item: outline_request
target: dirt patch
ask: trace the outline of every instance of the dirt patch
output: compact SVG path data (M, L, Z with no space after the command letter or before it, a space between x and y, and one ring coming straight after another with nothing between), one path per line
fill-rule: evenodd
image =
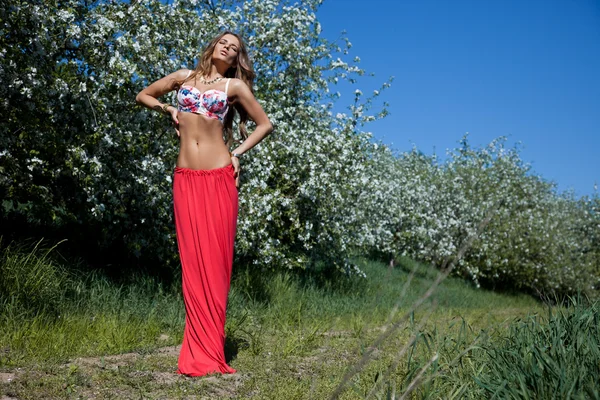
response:
M180 350L180 346L167 346L169 347L160 348L146 355L138 353L126 353L114 355L95 357L84 357L76 358L65 366L75 366L94 367L106 369L117 369L125 366L130 365L151 355L178 356Z
M152 372L152 376L153 380L162 385L170 385L176 382L179 377L179 375L175 373L161 372Z
M127 353L115 355L98 357L84 357L78 358L65 365L65 367L78 366L84 374L92 376L98 369L117 371L132 382L137 382L141 381L150 382L164 388L180 385L188 380L192 385L201 384L210 384L203 390L208 390L210 394L208 398L234 398L238 388L243 385L248 376L238 373L234 374L214 375L196 378L185 377L176 373L176 368L167 371L163 369L166 365L162 360L172 359L176 360L179 354L181 345L163 347L146 354L134 353ZM129 369L137 364L144 365L144 369ZM157 364L163 366L154 369Z
M126 374L128 377L135 378L145 377L160 385L171 385L182 378L180 375L174 372L154 371L133 371Z
M85 357L77 358L71 362L66 365L69 366L83 366L87 367L110 368L117 368L125 366L130 364L136 361L141 355L137 353L124 353L124 354L96 357Z
M243 374L239 373L232 374L214 375L204 378L203 379L204 382L210 382L212 387L211 388L215 396L210 398L235 398L238 388L243 385L244 381L250 376Z
M0 372L0 384L9 384L14 381L16 377L16 373L12 373ZM0 395L0 400L19 400L15 398L5 395Z
M204 377L192 378L177 374L176 367L180 346L168 346L148 352L131 353L94 357L82 357L76 358L65 364L42 371L36 368L24 371L15 370L0 373L0 384L7 388L13 388L2 397L0 393L0 400L15 400L7 395L20 397L23 392L34 398L52 398L53 393L61 393L66 389L83 398L103 398L107 397L126 398L133 398L143 393L151 393L159 398L180 398L183 391L189 399L235 398L239 390L252 374L215 374ZM27 387L24 382L36 382L39 386ZM45 396L50 393L50 397Z
M15 379L16 375L15 373L6 373L0 372L0 383L9 383Z
M160 348L155 351L154 350L154 354L158 354L172 356L178 356L180 351L181 345L177 345L179 346L171 346Z

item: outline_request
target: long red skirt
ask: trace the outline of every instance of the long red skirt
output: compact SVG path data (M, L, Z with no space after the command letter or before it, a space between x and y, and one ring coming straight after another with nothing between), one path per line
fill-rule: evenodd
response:
M226 308L231 276L238 209L238 194L234 178L234 169L231 164L225 167L209 170L194 170L176 167L173 182L174 209L177 239L182 268L182 283L186 314L186 320L183 340L178 363L178 373L193 376L200 376L210 373L232 373L237 372L226 364L224 352Z

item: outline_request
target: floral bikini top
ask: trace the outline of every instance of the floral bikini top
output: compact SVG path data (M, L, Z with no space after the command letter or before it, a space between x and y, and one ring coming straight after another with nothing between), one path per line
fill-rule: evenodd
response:
M210 118L219 120L222 124L229 108L229 104L227 96L227 92L230 79L227 79L224 92L216 89L210 89L202 92L194 86L182 85L177 93L178 111L200 114ZM188 76L192 73L190 69Z

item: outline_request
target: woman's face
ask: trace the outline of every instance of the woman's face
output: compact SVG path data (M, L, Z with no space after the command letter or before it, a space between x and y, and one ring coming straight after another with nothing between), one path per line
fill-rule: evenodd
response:
M213 51L213 56L212 54L213 61L218 60L222 60L230 66L235 66L239 50L240 44L238 39L234 36L230 34L226 34L218 41Z

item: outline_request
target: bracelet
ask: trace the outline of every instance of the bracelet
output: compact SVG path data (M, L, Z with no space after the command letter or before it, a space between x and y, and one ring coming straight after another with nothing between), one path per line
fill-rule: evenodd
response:
M229 152L230 158L233 157L235 157L239 159L241 155L240 153L235 153Z
M162 108L163 112L165 115L169 115L168 108L171 105L169 104L163 104L161 108Z

